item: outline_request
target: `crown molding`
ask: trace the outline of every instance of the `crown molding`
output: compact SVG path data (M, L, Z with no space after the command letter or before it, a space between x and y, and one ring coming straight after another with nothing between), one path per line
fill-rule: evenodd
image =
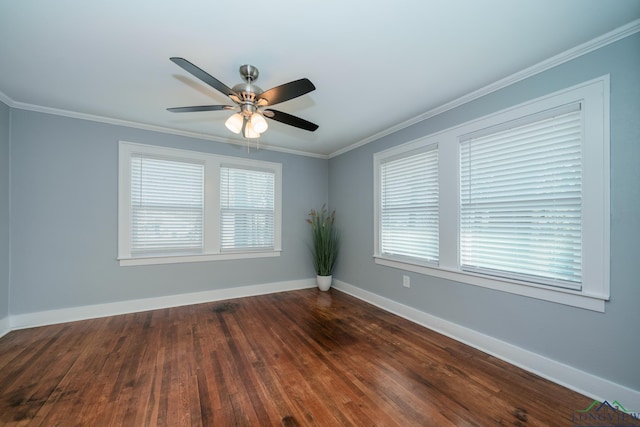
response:
M5 94L1 91L0 92L0 102L1 102L12 108L14 108L15 102Z
M61 109L54 108L19 102L13 100L5 94L0 91L0 101L12 108L55 115L73 118L138 129L199 139L242 146L247 146L247 142L228 138L219 137L197 132L185 131L172 128L125 120ZM316 158L328 159L327 155L280 147L261 144L260 149Z
M632 35L640 31L640 18L607 33L527 68L442 105L370 136L355 143L329 154L327 158L332 158L365 145L415 124L448 111L506 87L560 65Z

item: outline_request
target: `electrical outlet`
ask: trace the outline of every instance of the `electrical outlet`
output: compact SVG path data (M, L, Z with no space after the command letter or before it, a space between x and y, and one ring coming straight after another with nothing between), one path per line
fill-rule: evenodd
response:
M406 275L403 275L403 282L402 282L404 287L406 288L410 288L410 277Z

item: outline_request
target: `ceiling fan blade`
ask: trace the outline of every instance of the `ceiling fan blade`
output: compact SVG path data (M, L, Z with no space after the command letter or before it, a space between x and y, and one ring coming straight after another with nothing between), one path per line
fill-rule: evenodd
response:
M183 58L177 57L171 57L170 60L185 70L209 85L215 89L228 96L232 95L238 97L237 93L227 86L203 70L198 67L187 60Z
M228 105L205 105L203 106L197 106L181 107L167 108L168 111L176 113L183 112L194 112L209 111L228 110L232 110L236 108Z
M309 131L315 131L319 127L318 125L293 115L279 111L270 109L263 110L264 116L288 125L292 126Z
M258 100L258 105L261 106L273 105L301 96L316 89L312 82L305 78L297 80L275 87L264 92L257 96Z

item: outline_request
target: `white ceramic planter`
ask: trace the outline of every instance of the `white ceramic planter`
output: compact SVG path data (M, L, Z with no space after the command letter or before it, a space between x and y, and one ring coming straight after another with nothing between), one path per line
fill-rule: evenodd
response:
M332 281L332 277L331 275L327 276L323 276L317 275L317 282L318 288L322 291L327 291L330 289Z

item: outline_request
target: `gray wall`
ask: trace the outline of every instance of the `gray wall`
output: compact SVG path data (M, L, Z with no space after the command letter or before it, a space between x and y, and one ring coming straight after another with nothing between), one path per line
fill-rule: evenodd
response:
M315 277L307 247L309 232L305 219L311 207L321 206L328 198L327 160L262 150L248 154L244 147L22 110L12 109L11 186L12 244L11 314L18 314L70 307L113 302ZM117 261L117 222L118 140L159 145L283 163L283 215L282 256L274 258L142 266L120 267ZM6 206L1 197L0 206Z
M10 108L0 101L0 320L9 316L9 271L10 249L10 224L9 220L10 208L10 198L9 194L10 186Z
M334 275L337 279L444 319L505 341L640 391L640 369L637 364L640 345L638 338L640 288L637 267L638 242L640 235L640 103L640 33L615 43L454 109L331 159L329 163L329 191L331 207L336 209L343 233L341 258ZM408 272L411 279L411 289L404 289L401 284L403 271L373 264L373 153L382 150L605 74L611 75L611 299L604 314Z

